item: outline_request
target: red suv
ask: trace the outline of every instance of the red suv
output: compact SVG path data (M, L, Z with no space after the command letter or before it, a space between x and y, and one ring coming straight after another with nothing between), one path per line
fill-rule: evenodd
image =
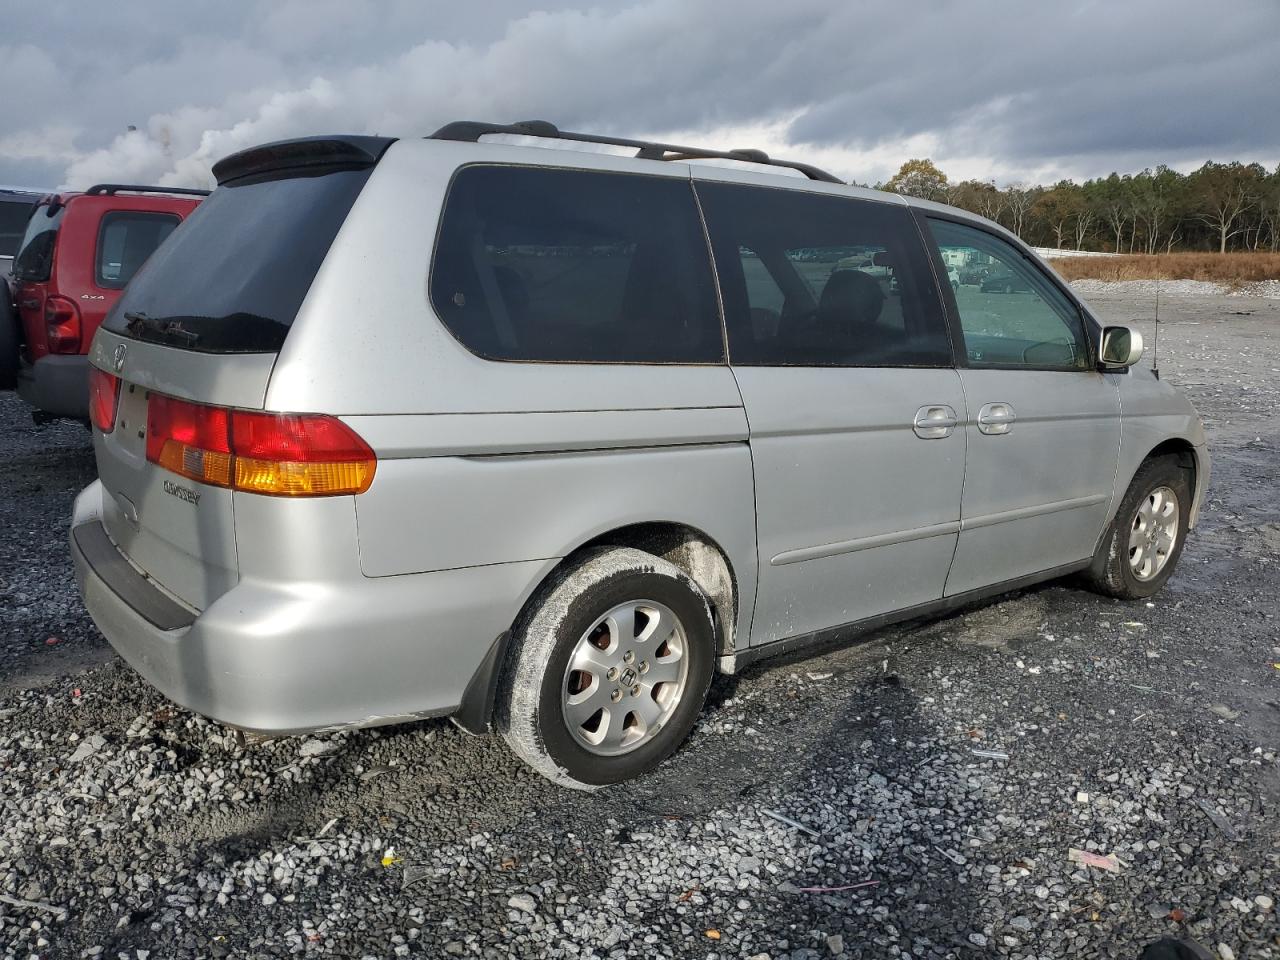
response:
M162 241L193 211L208 191L179 188L100 184L82 193L61 193L42 198L33 209L13 263L10 282L11 299L0 289L0 387L17 387L20 396L34 408L37 419L64 417L88 421L87 350L98 327L128 282Z

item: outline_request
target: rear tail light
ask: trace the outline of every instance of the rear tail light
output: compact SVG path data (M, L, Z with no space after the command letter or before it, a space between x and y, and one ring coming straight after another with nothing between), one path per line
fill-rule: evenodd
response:
M46 327L46 341L49 352L56 354L76 354L80 353L81 337L81 321L79 309L73 301L60 296L50 296L45 300L44 315Z
M90 367L89 378L89 401L90 414L93 425L104 433L110 433L114 430L121 381L118 377L94 367Z
M153 394L148 400L147 459L175 473L203 483L249 492L282 496L323 496L362 493L370 487L377 466L373 450L351 429L335 417L315 414L283 414L223 409Z

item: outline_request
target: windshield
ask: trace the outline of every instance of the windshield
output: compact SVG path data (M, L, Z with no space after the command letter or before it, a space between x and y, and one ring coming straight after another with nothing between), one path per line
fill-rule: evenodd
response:
M137 273L103 324L107 329L129 336L202 352L278 352L332 242L372 169L368 168L297 171L242 179L221 186L175 229Z

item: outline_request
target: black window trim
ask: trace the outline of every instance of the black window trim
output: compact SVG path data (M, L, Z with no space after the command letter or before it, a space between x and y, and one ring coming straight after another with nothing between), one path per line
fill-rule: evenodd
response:
M93 252L93 282L97 288L111 290L122 290L127 286L128 280L122 283L108 280L102 276L100 255L107 225L112 219L119 216L142 216L175 220L175 228L182 223L183 217L169 211L122 209L105 210L100 217Z
M696 190L700 183L830 198L839 200L883 205L888 208L904 209L916 228L914 236L931 271L935 270L931 253L934 247L918 221L915 208L894 199L854 194L834 189L805 189L817 181L799 181L797 185L770 184L710 177L699 177L700 170L691 171L691 181L701 216L703 206ZM742 366L764 369L839 369L852 370L875 369L900 370L924 370L955 369L957 354L963 352L961 340L957 343L948 301L935 289L951 354L949 362L930 364L884 364L870 365L785 363L767 364L742 364ZM725 332L725 354L730 368L734 363L727 328L727 320L716 261L714 246L704 215L703 222L707 245L716 279L716 289L721 311L721 322ZM920 277L921 284L927 286L930 279L937 285L937 275Z
M1102 331L1100 325L1072 290L1042 264L1019 238L996 232L980 221L946 211L911 206L911 210L924 242L947 318L947 323L951 336L955 364L958 369L1015 370L1061 373L1090 373L1098 370L1098 340ZM1087 350L1088 365L1084 367L1068 367L1057 365L1010 364L986 362L974 364L970 361L965 346L963 328L954 292L943 278L947 277L946 267L942 260L940 248L933 235L928 220L941 220L978 231L1009 245L1020 254L1028 266L1052 288L1059 292L1075 308Z
M681 173L669 175L566 164L550 164L498 161L468 161L454 169L442 197L431 250L425 292L427 305L436 322L469 354L489 363L518 364L540 366L628 366L728 368L730 364L725 318L715 261L704 216L690 175ZM685 183L689 188L702 237L710 275L720 330L722 356L716 361L687 362L616 360L556 360L490 356L476 350L461 339L436 309L431 293L434 283L438 250L441 242L446 212L458 178L466 171L475 168L495 168L601 174L629 177L640 177Z

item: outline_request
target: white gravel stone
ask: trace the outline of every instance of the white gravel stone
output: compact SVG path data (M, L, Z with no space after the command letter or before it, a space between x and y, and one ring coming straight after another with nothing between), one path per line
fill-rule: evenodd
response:
M507 904L510 908L521 911L528 914L533 914L537 908L537 903L534 897L528 894L517 894L512 896L508 899Z
M68 763L80 763L97 753L106 743L105 737L97 734L92 734L79 743L75 750L69 758Z

